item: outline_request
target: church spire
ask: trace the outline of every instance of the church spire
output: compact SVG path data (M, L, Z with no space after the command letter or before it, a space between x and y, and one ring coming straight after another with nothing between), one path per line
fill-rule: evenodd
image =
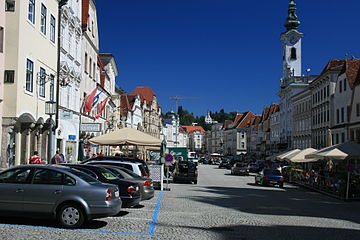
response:
M288 16L284 25L286 27L287 31L293 30L297 30L298 26L300 25L300 21L299 21L297 16L296 13L296 5L295 0L290 0L288 10Z

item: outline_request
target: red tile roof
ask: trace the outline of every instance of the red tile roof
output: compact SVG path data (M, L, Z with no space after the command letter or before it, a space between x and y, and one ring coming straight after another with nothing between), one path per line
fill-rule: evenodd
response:
M342 59L331 59L327 64L323 70L321 74L321 75L325 73L327 71L332 70L341 69L345 63L346 60Z
M275 113L280 111L280 105L278 104L273 103L270 107L270 115L274 114Z
M241 119L244 115L243 113L237 113L237 114L234 120L234 125L237 125Z
M205 131L202 126L181 126L181 127L186 129L186 131L188 134L192 133L196 131L200 131L200 132L204 133Z
M101 58L98 54L98 57L97 58L100 71L100 85L103 87L105 87L105 82L106 74L104 72L105 69Z
M355 83L359 81L360 60L356 59L347 59L346 62L346 64L344 64L343 68L339 75L344 73L346 74L346 78L350 87L354 89Z
M150 87L138 87L130 94L134 95L139 94L141 99L141 101L143 104L145 100L147 104L151 104L153 102L155 94L154 93Z
M231 120L225 120L223 125L223 129L228 129L231 124L233 124L233 121Z
M135 97L134 95L124 94L120 96L120 114L123 115L127 114L133 107L135 101Z
M241 119L239 123L236 128L246 128L250 127L251 121L254 116L254 113L250 112L247 112L243 114L245 115L241 118Z

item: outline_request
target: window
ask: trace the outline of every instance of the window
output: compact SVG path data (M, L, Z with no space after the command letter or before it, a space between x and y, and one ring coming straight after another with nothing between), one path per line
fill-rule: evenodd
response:
M345 141L345 133L341 133L341 140L343 144Z
M344 82L343 86L345 92L347 88L346 80L345 78L343 84Z
M330 117L329 108L327 111L327 122L329 122L330 121Z
M33 184L38 184L57 185L62 185L63 174L60 172L55 171L46 169L37 169L35 173L33 179Z
M88 60L88 56L86 52L85 54L85 59L84 70L86 74L87 72Z
M31 170L22 168L23 169L16 169L3 172L0 175L0 183L28 183L29 181L28 177Z
M96 74L95 61L93 64L93 76L94 80L96 80L96 76L95 72Z
M327 96L329 97L330 96L329 85L327 87Z
M35 24L35 0L29 0L28 13L28 19L31 23Z
M51 16L50 21L50 39L54 44L55 42L55 23L56 25L55 21L55 18L52 14Z
M339 91L341 94L342 90L342 81L340 81L339 84Z
M39 96L41 97L45 97L45 85L46 73L45 69L44 69L40 67L39 85Z
M4 79L4 83L14 83L14 79L15 71L13 70L5 70Z
M92 60L90 57L89 64L89 75L90 79L92 76L91 72L92 74Z
M344 122L344 108L341 108L341 122Z
M51 74L49 78L50 78L50 100L54 100L54 82L55 76Z
M359 117L360 115L360 103L357 103L356 106L356 116Z
M34 66L32 61L28 59L27 58L26 73L26 91L33 92L33 66Z
M6 0L5 5L6 3L5 7L5 11L10 12L14 12L15 10L15 0Z
M0 53L3 53L3 50L4 46L3 48L4 44L4 28L2 27L0 27Z
M339 123L340 119L339 121L340 117L340 112L338 108L336 112L337 112L337 121L335 122Z
M294 48L291 48L291 60L296 60L297 59L296 52L296 48L292 47Z
M76 184L76 180L71 177L67 175L65 175L64 180L64 185L71 186L77 185Z
M41 28L40 26L41 31L45 36L46 34L46 21L47 13L47 9L44 4L41 4Z

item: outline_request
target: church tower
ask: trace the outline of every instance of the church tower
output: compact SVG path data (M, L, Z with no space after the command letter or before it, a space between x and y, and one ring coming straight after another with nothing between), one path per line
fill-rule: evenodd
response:
M290 0L288 8L288 16L284 25L286 27L286 31L281 34L281 39L283 43L283 77L282 86L286 85L290 78L297 77L302 75L302 61L301 40L304 35L300 32L298 30L300 23L296 14L296 5L295 0Z

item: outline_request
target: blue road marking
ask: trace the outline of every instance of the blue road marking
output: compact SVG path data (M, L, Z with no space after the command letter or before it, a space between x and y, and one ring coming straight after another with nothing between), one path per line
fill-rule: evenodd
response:
M152 219L148 233L140 233L120 232L110 231L100 230L80 229L72 229L56 228L52 227L36 226L21 225L7 224L0 224L0 227L14 227L22 228L43 229L61 230L68 231L80 231L87 232L102 233L119 234L130 235L134 235L149 236L154 235L154 231L156 226L156 223L161 204L162 197L163 191L160 191L157 201L156 205Z
M154 213L151 224L150 223L150 227L148 233L149 235L153 235L154 234L155 226L156 228L156 223L157 219L161 204L161 201L163 192L162 190L159 194L157 202Z

